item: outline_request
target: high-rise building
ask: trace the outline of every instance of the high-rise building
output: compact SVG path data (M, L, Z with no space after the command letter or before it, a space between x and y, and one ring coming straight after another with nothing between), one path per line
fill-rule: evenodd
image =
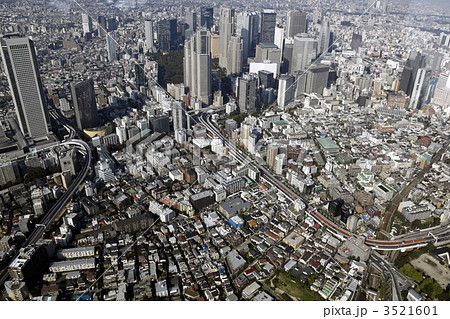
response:
M96 98L94 88L94 84L92 79L88 79L79 83L71 83L71 90L77 125L80 130L96 127L98 124L98 116L96 102Z
M427 73L426 69L424 68L419 68L416 74L415 80L411 94L410 104L409 105L409 109L413 109L413 110L417 109L421 96L422 90Z
M251 74L245 74L240 78L238 78L238 102L239 108L241 113L246 113L250 114L257 111L257 99L258 101L257 92L257 85L258 79Z
M225 7L221 7L220 10L219 41L219 66L223 68L227 68L228 64L228 46L230 42L231 37L234 31L234 9L229 8Z
M201 13L200 22L200 26L205 27L209 30L213 25L214 24L213 19L213 8L211 7L201 7Z
M280 64L281 58L282 53L279 47L273 43L259 43L256 47L256 53L255 62L259 63L263 63L265 61L271 61L269 62Z
M243 65L243 48L244 46L242 37L234 35L235 36L231 36L230 41L228 48L227 65L227 73L232 74L241 73Z
M279 81L277 104L282 107L283 107L289 104L294 98L295 89L294 82L294 77L289 75L281 75Z
M276 22L276 14L274 10L265 9L261 14L261 26L260 43L274 43L274 39Z
M317 41L312 38L310 38L305 34L301 34L294 37L293 58L291 73L298 71L305 71L317 56Z
M327 65L320 64L314 65L309 67L307 74L305 92L309 94L312 93L316 93L323 94L323 90L327 87L329 74L329 68Z
M116 61L117 59L116 47L116 43L114 37L112 33L108 33L106 37L106 46L108 57L108 61L111 62Z
M236 35L241 36L243 39L243 58L245 64L246 62L250 52L251 44L251 15L247 12L242 12L236 15Z
M189 29L193 30L195 32L197 28L197 16L195 12L190 12L186 14L186 22L189 26Z
M252 12L250 15L250 23L251 29L250 34L251 42L249 55L254 57L254 53L256 46L259 42L259 16L256 12Z
M98 16L97 23L97 28L99 37L105 37L107 32L107 25L106 18L103 16Z
M117 30L117 22L116 18L112 17L114 18L108 18L107 21L107 31L110 32Z
M92 27L92 21L91 17L87 14L82 13L82 23L84 36L87 33L91 33L93 28Z
M181 129L186 128L186 106L184 102L177 102L179 101L172 103L172 115L173 127L175 132Z
M404 91L409 97L412 94L418 71L421 68L425 68L426 64L425 56L420 53L416 52L411 52L403 71L400 83L399 90Z
M353 33L352 38L351 44L350 45L352 49L353 50L357 52L362 45L362 35L355 33Z
M280 61L278 62L281 62L281 58L283 49L284 39L284 28L280 26L276 26L275 28L274 43L281 51Z
M17 119L21 132L25 138L29 138L35 140L44 140L49 133L49 116L43 88L40 77L35 48L33 42L27 38L12 38L0 38L2 58L7 76L15 108Z
M175 48L177 39L177 19L166 19L158 21L158 40L159 46L162 51L168 51Z
M146 85L146 77L145 73L144 64L137 64L136 62L135 67L136 86L138 90L143 86L145 87Z
M212 104L211 62L210 32L204 28L196 30L198 31L189 39L185 41L183 64L184 62L184 82L189 89L192 97L195 97L199 100L208 105Z
M307 31L307 13L303 12L300 12L296 10L292 10L287 13L286 31L286 37L288 37L292 38L296 35L300 33L306 33Z
M153 25L153 21L151 20L145 20L145 33L146 43L145 41L147 51L152 51L154 42L154 36Z
M267 150L266 161L269 166L272 167L275 165L276 156L278 155L278 144L274 143L267 145Z
M328 52L333 42L331 30L330 32L330 24L328 19L323 19L322 22L320 29L319 39L318 46L318 55L324 54Z

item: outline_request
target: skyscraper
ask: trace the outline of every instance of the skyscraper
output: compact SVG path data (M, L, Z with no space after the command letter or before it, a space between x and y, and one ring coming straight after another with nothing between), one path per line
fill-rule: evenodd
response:
M241 73L243 65L243 37L235 35L230 37L230 42L228 47L227 64L227 73L232 74Z
M193 30L195 32L197 28L197 16L195 12L191 12L186 14L186 23L189 25L189 29Z
M181 102L177 101L172 104L172 118L174 130L175 132L180 129L186 128L186 106L184 102Z
M242 12L236 15L236 35L241 36L243 40L243 58L245 64L249 55L251 44L251 15L247 12Z
M250 15L250 24L251 28L250 33L251 43L249 55L254 57L254 53L256 46L259 42L259 16L256 12L252 12Z
M261 26L260 43L274 43L274 39L276 20L276 14L274 10L265 9L261 14Z
M135 67L136 86L138 90L143 86L145 87L146 85L146 79L144 67L144 64L137 64L136 62Z
M333 40L331 34L329 20L327 19L323 19L322 22L320 29L319 39L318 46L318 55L324 54L328 52Z
M317 56L317 41L312 38L308 38L306 34L295 35L294 40L293 55L291 73L298 71L303 71L307 69L312 62Z
M310 93L316 93L323 94L323 90L328 84L329 69L328 65L319 64L310 66L307 72L306 85L305 92L309 94Z
M153 27L153 21L151 20L145 20L145 33L146 43L145 41L147 51L152 51L153 47L154 40Z
M290 103L293 100L295 91L294 81L294 77L289 75L281 75L279 80L279 84L277 102L279 106L283 107Z
M91 17L87 14L82 13L82 20L83 32L84 34L93 32L92 31L92 21Z
M403 71L400 83L399 90L404 91L409 97L412 94L418 71L421 68L425 68L426 63L425 56L420 53L416 52L411 52Z
M292 38L297 34L302 33L306 33L307 31L307 14L304 12L300 12L296 10L292 10L287 13L286 31L286 37L288 37Z
M114 37L112 33L108 33L106 37L106 46L108 57L108 61L111 62L116 61L117 59L116 47L116 43Z
M412 89L410 102L409 107L409 109L413 109L413 110L417 109L421 95L423 86L426 76L427 73L425 68L422 68L418 69L416 74L414 84Z
M34 45L30 39L26 38L0 38L2 58L10 89L20 129L25 138L30 138L34 140L40 140L45 138L49 132L49 122L48 111L40 76Z
M220 14L219 37L220 35L219 42L219 66L223 68L227 68L228 64L227 60L228 54L228 46L230 42L231 37L234 31L234 9L229 8L225 7L220 7Z
M244 74L242 78L238 78L238 102L239 108L241 113L246 113L250 114L257 111L257 85L258 79L251 74Z
M107 29L106 18L103 16L98 16L97 24L97 28L99 37L103 37L106 36Z
M213 25L214 24L213 19L213 8L211 7L201 7L201 11L200 24L202 27L206 27L209 30Z
M89 79L76 84L71 82L71 91L75 114L77 125L77 127L81 130L88 128L92 128L98 126L98 116L96 102L96 98L94 88L94 84L92 79Z
M198 30L192 37L185 41L183 64L184 64L184 82L189 89L192 97L195 97L209 106L212 102L211 64L210 32L204 28Z
M172 49L176 46L177 34L177 19L165 19L158 22L158 41L160 49L164 51L168 51Z

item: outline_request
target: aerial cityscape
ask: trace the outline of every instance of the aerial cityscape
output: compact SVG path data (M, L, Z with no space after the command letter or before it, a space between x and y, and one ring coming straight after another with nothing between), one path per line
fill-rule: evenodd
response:
M0 300L17 301L199 301L449 301L450 295L450 1L414 0L313 0L270 1L144 0L0 0Z

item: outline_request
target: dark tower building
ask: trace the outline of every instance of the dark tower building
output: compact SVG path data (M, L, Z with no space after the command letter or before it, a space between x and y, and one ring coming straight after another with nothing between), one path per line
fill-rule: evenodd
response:
M98 25L97 30L98 28L98 33L99 37L104 37L106 36L107 26L107 21L105 17L103 16L98 16L98 21L97 19Z
M208 29L209 29L212 27L213 23L213 8L211 7L202 7L201 10L200 22L200 26L205 27Z
M144 64L135 64L135 70L136 82L136 86L138 90L143 86L146 86L146 80L144 68Z
M274 10L269 10L265 9L261 14L261 26L260 43L274 43L274 39L276 22L276 14Z
M175 48L177 39L177 19L166 19L158 21L158 26L158 38L159 46L162 51L168 51Z
M77 127L81 130L98 126L98 117L94 87L93 79L89 79L82 82L76 84L74 83L71 84L71 90L77 125Z
M402 77L400 82L399 89L404 92L409 96L412 94L418 71L420 68L424 68L426 64L425 56L421 54L416 52L412 52L409 57L403 71Z

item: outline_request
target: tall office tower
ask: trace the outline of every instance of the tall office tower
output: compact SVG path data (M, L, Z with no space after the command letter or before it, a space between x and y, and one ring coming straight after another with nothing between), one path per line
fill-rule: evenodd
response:
M306 33L307 31L307 13L303 12L300 12L296 10L292 10L287 13L286 31L286 37L288 37L292 38L296 35L300 33Z
M261 26L260 43L274 43L274 38L276 22L276 14L274 10L270 10L266 9L261 13Z
M281 75L279 79L278 93L277 102L278 106L284 107L285 106L289 104L294 98L295 89L294 82L294 77L289 75Z
M274 40L274 44L278 46L278 47L281 51L281 56L282 54L283 50L284 38L284 28L281 26L276 26L275 29ZM281 57L280 58L280 63L281 61Z
M189 25L189 29L193 30L195 32L197 28L197 16L195 12L191 12L186 14L186 23Z
M362 35L355 33L353 33L352 38L352 40L350 45L352 49L353 50L357 52L362 45Z
M250 49L250 56L254 56L254 54L256 46L259 42L259 16L256 12L252 12L250 15L250 24L251 28L250 33L251 42Z
M176 47L177 33L177 19L166 19L158 21L158 41L160 49L164 51L168 51Z
M38 140L45 139L49 131L49 124L50 124L47 106L43 88L41 81L34 45L30 39L26 38L0 38L2 58L4 64L3 69L6 72L17 117L21 132L25 138L30 138L34 140Z
M212 76L211 69L211 61L210 32L204 28L198 30L192 37L185 41L184 56L183 60L184 68L184 79L185 85L189 88L192 97L195 97L199 100L208 105L212 104L212 85L211 80Z
M108 33L106 37L106 46L108 57L108 61L111 62L116 61L117 59L116 47L116 43L114 37L112 33Z
M316 93L323 94L323 90L327 87L329 74L329 66L321 64L316 64L318 65L313 65L309 68L307 72L306 85L305 92L309 94L310 93Z
M97 28L99 37L105 37L106 35L107 29L106 18L103 16L98 16L97 23Z
M107 21L107 31L109 32L117 30L117 23L116 18L108 18Z
M400 83L399 90L403 91L409 96L411 96L416 80L417 73L420 68L425 68L426 64L425 56L420 53L416 52L411 52L403 71Z
M419 100L421 97L422 90L426 76L427 73L425 68L421 68L417 70L417 71L412 91L411 96L409 107L409 109L413 109L413 110L417 109L419 102Z
M291 73L297 71L305 71L317 56L317 41L312 38L308 38L306 34L302 34L294 36L293 59Z
M240 78L238 78L238 102L239 108L241 113L246 113L250 114L257 111L257 85L258 79L251 74L245 74Z
M223 68L227 68L228 62L227 63L228 50L228 46L230 42L231 37L234 31L234 9L229 8L225 7L220 7L220 14L219 37L220 35L219 44L219 66Z
M307 72L301 71L297 71L293 74L295 78L295 88L294 99L297 100L301 99L303 96L306 90Z
M272 167L275 165L275 161L276 157L278 154L278 144L274 143L267 145L267 150L266 161L269 166Z
M250 52L251 44L251 28L252 30L251 21L251 15L247 12L242 12L236 15L236 33L237 35L242 37L243 39L243 57L244 63L247 63L247 60Z
M213 25L214 24L213 19L213 7L201 7L201 11L200 24L202 27L206 27L209 30Z
M153 21L151 20L145 20L145 33L146 43L145 41L146 46L146 50L151 52L153 50L154 38L153 25Z
M186 106L184 102L181 102L177 101L172 103L172 115L173 127L175 132L181 129L186 128L187 121L186 120L187 116L186 115Z
M98 126L98 115L96 103L96 98L94 88L94 83L92 79L89 79L76 84L72 82L71 85L71 91L77 126L81 130L88 128L92 128Z
M136 86L139 91L142 86L146 87L146 77L145 73L144 64L137 64L136 62L135 67Z
M273 43L259 43L256 47L256 53L255 62L259 63L263 63L263 62L268 60L279 65L281 60L281 51L278 47L278 46Z
M286 38L285 41L283 53L283 60L282 58L283 63L281 72L283 73L287 73L291 74L291 71L293 62L292 57L293 59L293 48L294 46L293 42L293 38Z
M259 70L258 73L259 85L264 87L265 88L273 88L274 86L274 75L272 72L264 70Z
M93 28L92 27L92 21L91 17L87 14L82 13L82 20L83 32L84 34L89 33L91 33Z
M332 38L330 28L330 24L328 19L323 19L320 29L319 39L318 48L318 55L325 54L329 51L329 49L332 44Z
M243 65L243 48L244 46L243 41L243 37L234 35L230 37L230 42L228 48L227 63L227 73L232 74L241 73Z

